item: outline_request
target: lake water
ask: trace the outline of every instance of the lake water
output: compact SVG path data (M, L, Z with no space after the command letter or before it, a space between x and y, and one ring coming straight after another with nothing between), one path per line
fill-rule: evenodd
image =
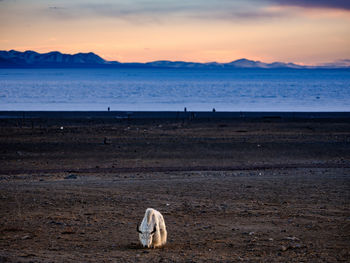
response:
M113 110L120 110L135 111L139 110L152 111L160 110L181 111L187 106L187 110L209 111L214 108L218 111L350 111L350 70L311 70L275 69L271 70L255 69L213 70L173 69L131 69L0 69L0 110L106 110L108 106Z

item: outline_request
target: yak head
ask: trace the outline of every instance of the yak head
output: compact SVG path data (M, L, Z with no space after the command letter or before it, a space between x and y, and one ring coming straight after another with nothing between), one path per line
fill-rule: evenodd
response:
M154 227L152 231L145 231L143 232L139 230L139 226L137 224L137 231L139 234L139 238L144 248L145 247L150 248L152 246L153 236L156 231L156 225L154 225Z

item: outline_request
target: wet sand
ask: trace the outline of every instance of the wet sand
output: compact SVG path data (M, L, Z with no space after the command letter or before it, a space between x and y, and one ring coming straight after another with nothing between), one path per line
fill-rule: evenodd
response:
M348 262L350 258L350 121L346 119L300 119L270 118L190 120L111 120L102 119L76 120L58 119L19 122L15 119L0 119L0 211L0 262ZM139 246L136 225L141 222L146 207L152 207L163 213L168 230L168 243L163 249L144 249Z

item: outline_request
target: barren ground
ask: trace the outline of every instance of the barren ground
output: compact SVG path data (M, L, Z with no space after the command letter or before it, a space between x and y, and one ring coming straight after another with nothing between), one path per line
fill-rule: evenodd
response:
M350 120L261 120L225 120L189 122L161 121L108 122L101 120L92 121L42 120L25 124L12 120L0 120L0 262L350 262ZM144 249L139 246L136 225L141 222L146 207L153 207L164 215L168 231L168 243L163 249Z

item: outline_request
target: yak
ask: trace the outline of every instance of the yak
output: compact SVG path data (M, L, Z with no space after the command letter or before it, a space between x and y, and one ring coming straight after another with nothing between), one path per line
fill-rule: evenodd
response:
M139 239L143 247L153 248L164 246L167 240L167 232L163 216L160 212L152 208L147 208L143 219L140 226L137 224L137 231L139 234Z

